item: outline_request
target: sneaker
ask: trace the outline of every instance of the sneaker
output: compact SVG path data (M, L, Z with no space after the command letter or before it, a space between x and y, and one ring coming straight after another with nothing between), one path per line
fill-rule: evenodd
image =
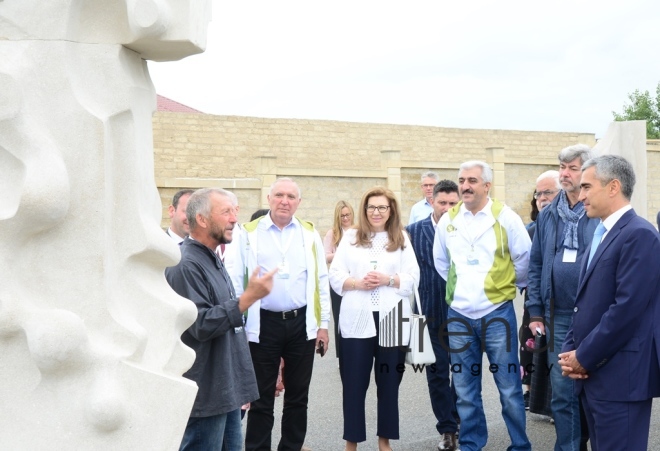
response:
M438 450L441 451L445 450L454 451L456 450L456 438L454 433L448 432L443 434L442 433L442 438L438 446Z
M523 396L524 402L525 410L529 410L530 406L530 392L528 391L526 391Z

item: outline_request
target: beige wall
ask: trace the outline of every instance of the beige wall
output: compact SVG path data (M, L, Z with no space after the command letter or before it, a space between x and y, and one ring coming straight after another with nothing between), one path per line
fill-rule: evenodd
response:
M576 143L595 144L594 134L495 130L479 130L416 126L285 119L272 119L183 113L157 112L153 117L156 179L163 203L163 226L168 224L166 209L176 189L219 186L236 192L241 206L239 221L246 221L253 211L264 206L267 189L276 177L290 176L299 182L304 197L298 215L315 223L322 234L330 227L335 203L339 200L347 200L356 208L363 192L374 185L386 185L399 195L402 203L402 217L407 220L410 207L421 198L419 179L422 172L434 169L441 177L455 180L460 162L470 159L482 159L492 165L495 172L493 196L502 199L521 215L526 223L529 219L529 203L537 174L557 166L556 155L561 148ZM660 170L660 142L649 144L649 171ZM660 193L653 191L649 176L649 216L654 217L660 206Z

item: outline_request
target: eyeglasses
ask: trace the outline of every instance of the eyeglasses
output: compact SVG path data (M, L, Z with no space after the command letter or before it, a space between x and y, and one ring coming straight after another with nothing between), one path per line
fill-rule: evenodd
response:
M348 214L341 214L340 216L342 219L349 218L353 215L350 213L346 213Z
M386 212L391 207L389 206L383 206L385 205L377 206L370 205L366 207L366 211L370 214L372 214L377 210L382 214Z
M554 194L558 192L558 190L544 190L546 191L536 192L534 194L534 199L538 199L542 197L549 197Z

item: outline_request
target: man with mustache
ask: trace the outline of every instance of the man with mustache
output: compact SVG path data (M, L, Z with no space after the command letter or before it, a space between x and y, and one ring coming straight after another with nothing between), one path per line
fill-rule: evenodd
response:
M461 164L458 176L461 201L440 218L436 231L433 251L435 266L441 277L446 280L446 300L449 305L447 324L454 385L457 393L457 408L461 423L459 442L461 451L476 451L485 448L488 434L481 393L481 373L475 374L469 369L481 366L484 350L490 363L489 369L493 376L500 395L503 418L511 440L508 450L529 451L531 447L525 428L525 411L519 369L517 329L513 300L516 296L517 288L526 286L530 244L530 238L520 217L503 203L489 197L493 174L489 165L481 161L469 161Z
M537 328L548 335L548 365L552 367L550 375L552 390L551 406L555 423L556 434L555 451L578 451L585 448L588 437L586 425L582 427L579 399L574 392L574 383L572 379L562 377L561 369L557 363L573 314L578 284L580 263L590 245L598 220L589 218L585 213L584 205L579 199L580 190L581 166L592 157L591 149L587 145L579 144L564 148L559 154L559 171L562 190L537 218L530 259L527 308L530 316L529 329L535 334Z
M181 259L178 265L166 269L166 278L171 287L180 295L194 302L198 311L197 319L181 336L182 341L196 352L194 365L183 376L197 382L198 392L179 450L223 450L238 451L242 449L241 415L240 410L242 405L258 398L257 384L243 327L243 313L255 302L269 293L273 285L273 271L260 277L258 269L253 272L241 297L237 297L225 268L215 251L218 245L231 242L236 219L231 193L222 189L200 189L189 196L187 207L187 218L191 233L181 244Z

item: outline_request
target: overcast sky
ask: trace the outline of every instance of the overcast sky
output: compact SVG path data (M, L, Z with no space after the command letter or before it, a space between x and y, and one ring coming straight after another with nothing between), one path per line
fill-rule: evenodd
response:
M345 121L426 125L449 127L587 132L602 137L612 117L612 110L621 111L629 93L637 89L654 92L660 78L660 0L558 0L552 1L516 0L354 1L213 0L213 18L210 24L206 52L177 62L148 63L157 93L207 113L275 118L326 119Z

